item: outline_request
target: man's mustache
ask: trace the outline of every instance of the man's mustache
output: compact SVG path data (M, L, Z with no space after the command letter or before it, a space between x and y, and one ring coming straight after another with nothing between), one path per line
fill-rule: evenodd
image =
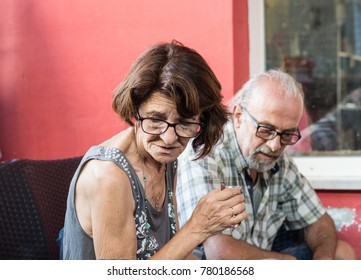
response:
M274 157L278 157L280 156L282 152L273 152L268 148L264 146L262 146L260 147L255 150L255 154L258 153L262 153L268 156Z

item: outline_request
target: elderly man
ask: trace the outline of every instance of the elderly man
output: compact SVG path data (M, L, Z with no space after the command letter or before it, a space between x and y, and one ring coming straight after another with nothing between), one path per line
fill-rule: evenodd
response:
M355 254L352 248L345 242L337 240L334 222L326 212L312 187L298 170L294 162L284 151L287 146L295 144L301 137L298 127L304 105L304 98L302 88L291 76L279 70L270 70L249 80L230 102L231 119L224 128L224 138L205 158L193 160L195 155L190 144L180 157L177 188L178 207L181 226L189 219L199 199L214 188L222 184L228 187L241 188L245 197L248 216L242 223L210 237L201 245L204 250L204 257L210 259L355 259ZM305 228L305 243L277 251L271 250L274 240L281 227L294 230ZM232 208L229 214L232 220Z

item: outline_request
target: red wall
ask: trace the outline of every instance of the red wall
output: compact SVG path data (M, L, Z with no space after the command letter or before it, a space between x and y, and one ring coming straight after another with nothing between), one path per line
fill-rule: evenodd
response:
M357 260L361 260L361 191L323 191L319 190L318 193L319 196L326 209L329 213L335 222L336 227L338 234L339 239L344 240L351 244L355 251L357 256Z
M125 75L134 59L153 43L176 39L200 52L208 62L218 77L223 87L223 94L227 101L248 77L248 33L247 0L180 0L176 1L162 0L140 0L128 1L110 0L104 1L98 0L78 1L2 0L0 4L1 15L0 20L0 148L3 160L18 158L51 159L82 155L90 146L100 142L126 127L111 109L111 95L113 90Z

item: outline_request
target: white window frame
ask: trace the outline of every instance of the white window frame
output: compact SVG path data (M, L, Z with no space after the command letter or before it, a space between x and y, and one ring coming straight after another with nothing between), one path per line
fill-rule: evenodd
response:
M340 156L342 157L303 156L293 157L302 174L309 180L315 189L334 190L361 190L361 156ZM248 0L248 18L250 50L249 53L250 77L265 70L265 31L264 0Z

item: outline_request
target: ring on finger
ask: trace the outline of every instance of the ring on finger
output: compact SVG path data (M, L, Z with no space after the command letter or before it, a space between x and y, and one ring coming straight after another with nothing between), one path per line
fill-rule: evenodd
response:
M232 218L236 217L235 216L233 207L231 207L232 214L231 217Z

